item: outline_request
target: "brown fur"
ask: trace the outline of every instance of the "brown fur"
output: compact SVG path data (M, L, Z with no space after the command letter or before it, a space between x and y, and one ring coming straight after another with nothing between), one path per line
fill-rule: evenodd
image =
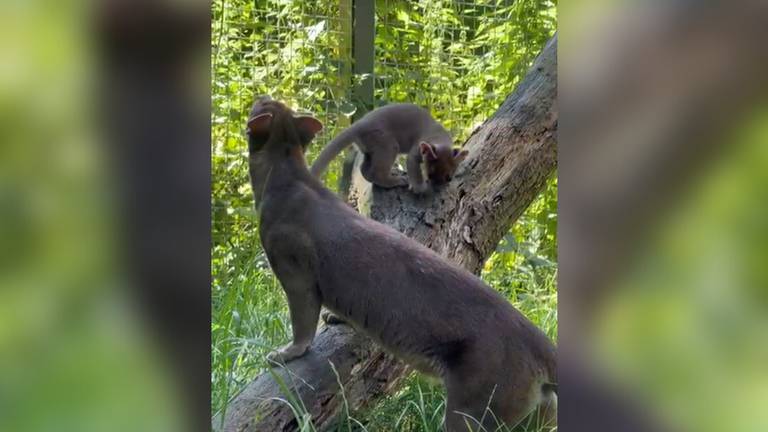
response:
M495 430L497 422L513 426L542 403L552 415L552 383L556 382L555 348L546 336L499 294L475 276L453 264L419 243L384 225L361 216L327 189L307 170L303 152L318 129L319 122L296 116L280 102L261 100L255 104L249 124L250 169L255 199L261 211L260 235L269 261L287 296L293 327L293 343L269 355L272 360L287 361L305 354L314 337L321 306L325 306L400 358L422 371L441 377L447 390L446 429L451 432L480 430L469 416L480 422L489 431Z
M365 157L361 169L362 176L372 183L386 188L408 185L416 193L426 193L429 188L423 176L422 164L426 167L427 177L432 185L438 186L450 181L459 164L467 156L467 151L452 148L452 137L430 114L426 109L412 104L390 104L372 111L340 134L325 147L312 166L311 171L313 175L318 176L325 170L332 159L352 143L356 143ZM391 175L391 169L399 154L407 154L407 169L408 179Z

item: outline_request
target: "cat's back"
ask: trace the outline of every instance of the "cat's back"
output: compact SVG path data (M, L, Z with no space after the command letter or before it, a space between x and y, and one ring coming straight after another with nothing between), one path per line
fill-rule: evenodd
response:
M414 127L421 128L435 122L428 110L417 105L406 103L396 103L387 105L380 107L369 113L361 120L367 123L393 130L397 130L408 127L410 125Z

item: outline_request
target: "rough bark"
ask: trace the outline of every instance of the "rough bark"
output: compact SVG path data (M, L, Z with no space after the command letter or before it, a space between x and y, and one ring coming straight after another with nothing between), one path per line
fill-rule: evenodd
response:
M557 159L556 139L558 113L557 98L556 35L547 44L524 79L490 119L478 128L464 145L470 153L451 183L441 191L428 197L418 198L404 189L386 190L371 187L359 178L359 170L353 170L349 199L359 210L423 243L459 265L477 273L512 223L536 197L555 168ZM298 423L293 412L286 402L298 397L319 431L334 426L340 412L368 407L393 390L408 368L344 325L322 326L308 355L293 361L285 368L276 368L258 377L230 402L224 418L214 418L214 428L228 431L294 431ZM290 397L284 393L285 388L290 388Z

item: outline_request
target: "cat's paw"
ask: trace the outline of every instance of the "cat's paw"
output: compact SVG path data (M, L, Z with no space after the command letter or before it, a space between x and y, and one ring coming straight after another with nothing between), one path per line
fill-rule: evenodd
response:
M321 313L321 318L326 324L331 325L346 324L346 321L337 315L327 310L323 310Z
M410 186L410 190L414 193L418 195L422 195L427 193L430 189L428 184L425 182L423 182L419 184L411 184Z
M293 344L289 344L284 347L270 353L266 357L267 361L271 363L279 363L284 364L296 358L303 356L308 350L308 345L304 346Z

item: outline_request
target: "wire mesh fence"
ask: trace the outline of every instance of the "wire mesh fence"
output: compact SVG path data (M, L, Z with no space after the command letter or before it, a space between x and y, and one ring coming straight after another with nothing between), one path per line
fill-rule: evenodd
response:
M351 1L250 1L221 0L213 3L212 92L212 198L213 224L212 231L214 246L241 241L239 233L254 233L255 217L247 175L247 148L243 131L249 109L255 95L269 95L288 104L298 110L311 112L324 123L325 128L312 147L312 151L319 149L340 129L349 124L348 117L342 113L343 101L348 100L351 36Z
M376 101L381 104L396 101L407 101L427 107L453 134L461 143L473 129L493 112L517 82L520 66L526 66L530 59L529 53L515 51L515 46L509 42L516 37L515 26L511 25L523 2L503 1L432 1L412 2L393 0L377 1L375 76Z
M352 115L368 109L354 93L357 84L366 77L353 74L353 0L322 0L310 2L294 0L217 0L213 2L212 73L212 201L214 246L252 244L255 220L247 171L246 147L243 132L247 113L255 95L267 94L301 111L312 112L326 127L310 148L308 157L310 161L328 141L349 124ZM459 1L455 0L376 0L375 9L374 70L373 106L396 102L412 102L426 107L453 133L458 146L482 120L491 115L515 85L555 28L554 2L547 0L522 1L500 0ZM335 186L341 164L337 159L326 174L326 184Z

